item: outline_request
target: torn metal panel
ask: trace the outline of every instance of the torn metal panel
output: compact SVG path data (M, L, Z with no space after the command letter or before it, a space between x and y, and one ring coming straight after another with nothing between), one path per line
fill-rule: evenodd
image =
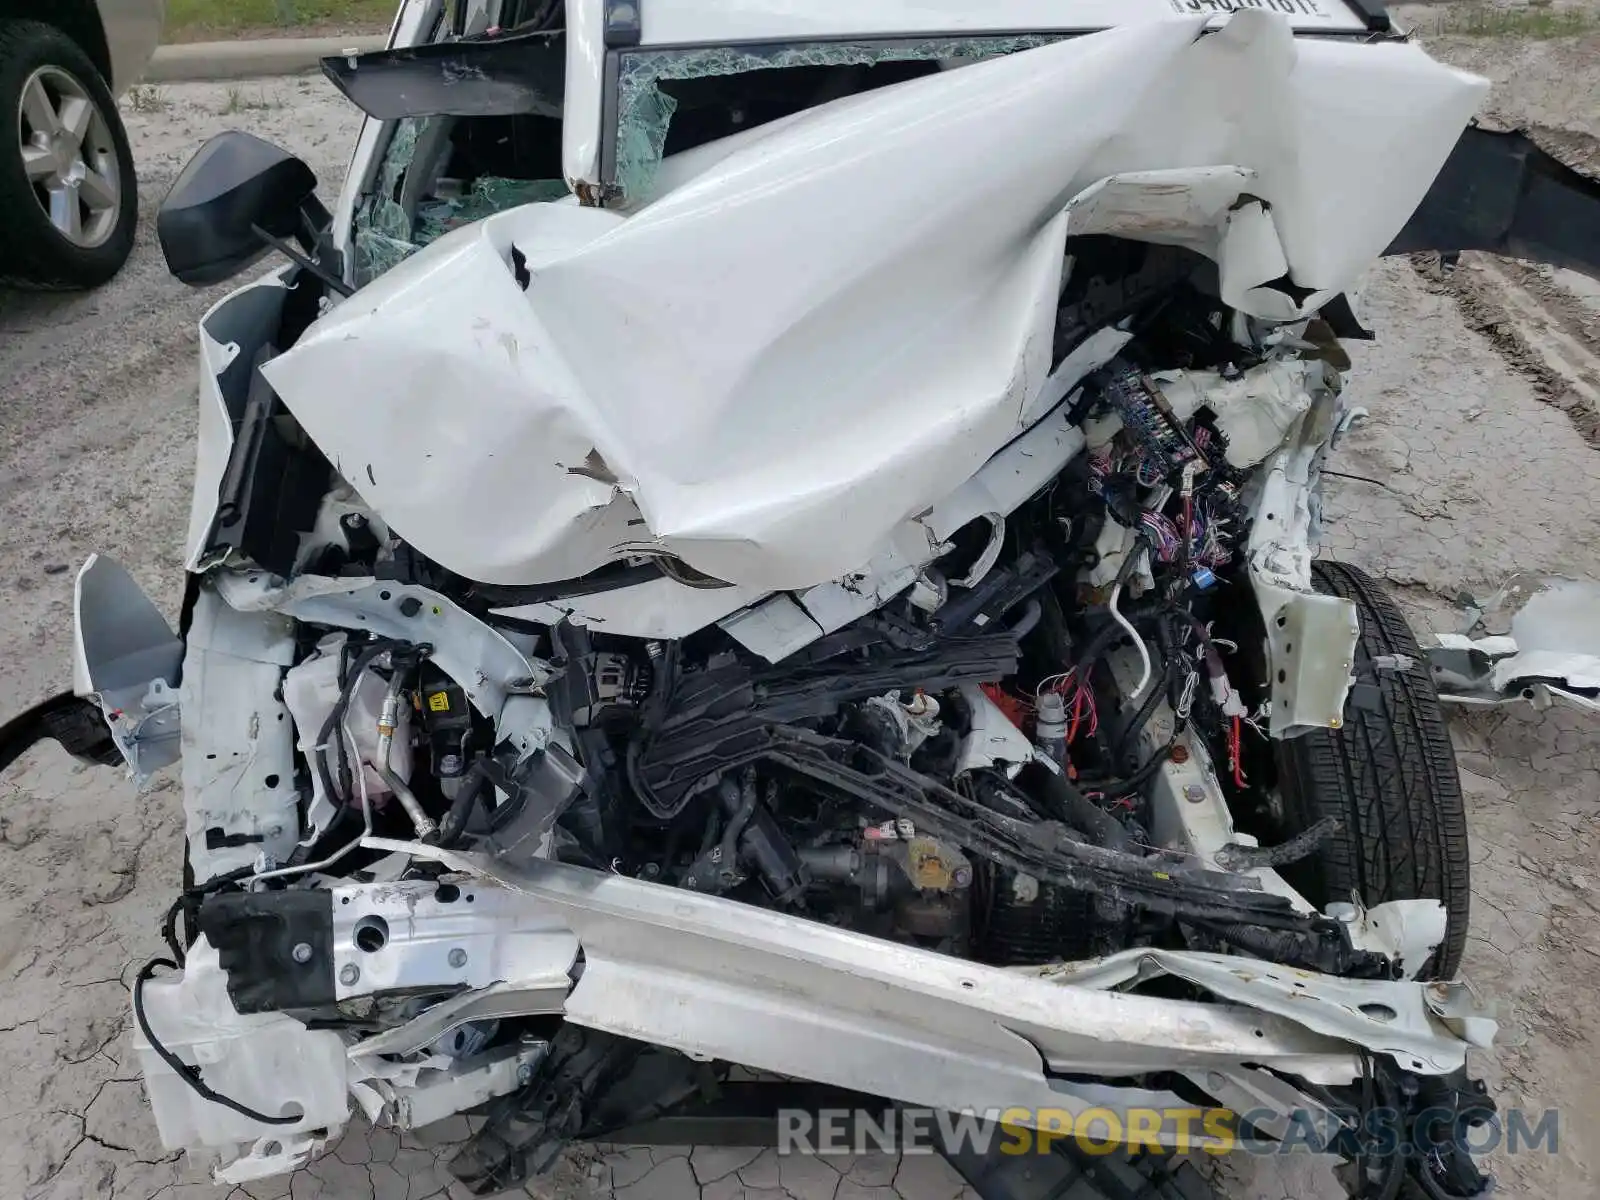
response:
M383 1072L402 1076L397 1079L374 1078L352 1083L351 1091L361 1101L370 1121L408 1130L422 1128L460 1112L473 1111L494 1098L511 1093L524 1084L548 1050L548 1041L531 1041L502 1046L467 1059L431 1058L423 1069ZM370 1093L375 1103L366 1102L365 1093Z
M559 1015L572 982L565 973L558 978L534 979L528 987L519 982L501 981L480 989L473 989L433 1005L411 1020L364 1039L349 1048L352 1061L378 1055L402 1056L419 1051L464 1024L525 1016L546 1016Z
M1494 683L1501 691L1520 678L1534 676L1561 680L1572 688L1588 690L1600 689L1600 583L1562 578L1521 576L1508 586L1506 595L1515 606L1509 629L1519 651L1515 659L1496 662Z
M1245 1060L1332 1083L1354 1077L1353 1047L1395 1055L1411 1069L1445 1073L1463 1065L1467 1043L1440 1018L1463 1016L1461 989L1405 982L1346 980L1218 955L1133 949L1093 963L1066 967L1092 980L1066 996L1049 979L963 961L721 899L552 862L537 861L514 867L479 856L418 847L417 854L510 886L550 906L575 933L584 949L585 969L567 1004L567 1020L708 1056L918 1102L941 1103L937 1095L961 1095L977 1107L1025 1104L1037 1090L1040 1057L1056 1072L1134 1073L1159 1060L1165 1067ZM1148 962L1196 979L1234 1004L1186 1003L1103 990L1136 975ZM910 1056L904 1042L913 1036L925 1052ZM374 848L398 849L407 844L370 840Z
M787 594L774 595L762 603L718 622L722 629L747 649L771 662L778 662L822 636L823 628Z
M1343 723L1344 707L1353 679L1354 654L1360 631L1356 608L1350 600L1316 593L1311 580L1314 540L1320 520L1320 471L1342 416L1336 373L1318 361L1311 364L1322 376L1306 376L1312 402L1296 420L1284 445L1264 463L1254 504L1247 554L1248 572L1267 630L1268 674L1272 682L1269 732L1278 739L1312 728L1340 728Z
M1220 997L1286 1016L1326 1036L1351 1039L1394 1057L1410 1069L1444 1074L1464 1064L1467 1045L1487 1046L1494 1027L1493 1014L1476 1002L1464 985L1341 979L1266 963L1247 962L1235 956L1148 948L1126 950L1099 960L1031 969L1033 974L1091 988L1116 987L1166 974L1185 979ZM1472 1040L1460 1039L1444 1025L1444 1018L1467 1021Z
M126 569L112 559L92 554L76 576L74 591L74 692L95 699L137 785L142 787L152 773L179 758L179 711L177 686L184 648L162 615Z
M197 884L237 868L254 866L262 857L275 863L287 862L300 836L299 798L295 788L294 728L280 691L285 669L295 661L294 623L277 613L235 611L213 588L203 586L196 597L190 619L179 696L181 708L182 777L188 857Z
M1458 703L1495 704L1522 700L1542 708L1555 701L1589 711L1600 711L1600 584L1559 577L1516 575L1492 598L1482 618L1487 629L1508 631L1475 638L1460 634L1440 634L1428 657L1442 699Z
M1417 47L1295 42L1286 23L1244 12L1196 43L1200 21L1163 21L1068 40L823 105L735 151L630 217L556 204L517 209L446 236L355 303L338 306L265 370L285 403L328 454L376 477L361 490L401 536L447 568L488 583L529 584L574 577L622 556L612 526L596 517L613 504L643 519L631 535L715 578L764 590L810 587L861 569L897 525L934 505L1013 437L1046 383L1070 201L1112 175L1220 166L1252 171L1263 208L1251 231L1239 233L1241 208L1217 234L1224 271L1262 315L1285 320L1325 291L1347 289L1407 217L1483 93L1483 82L1432 62ZM1304 304L1264 282L1263 233L1270 232ZM1343 127L1365 131L1314 157L1300 147ZM573 470L595 453L607 464L610 483Z

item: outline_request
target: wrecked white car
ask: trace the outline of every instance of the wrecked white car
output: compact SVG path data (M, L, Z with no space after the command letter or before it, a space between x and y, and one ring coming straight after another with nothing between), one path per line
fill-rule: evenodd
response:
M1596 197L1524 138L1470 126L1487 84L1435 62L1355 0L1005 0L984 5L700 0L408 0L386 52L329 60L326 73L369 114L343 194L329 212L302 162L242 133L203 147L164 203L158 230L173 273L197 284L231 277L276 247L293 261L222 300L201 322L199 446L179 636L116 563L92 558L79 573L75 689L9 726L2 758L42 735L144 777L179 764L188 864L165 930L173 951L134 986L135 1042L161 1135L234 1183L303 1165L360 1109L404 1128L470 1109L486 1118L452 1169L482 1193L548 1167L564 1143L725 1105L735 1069L776 1094L797 1081L909 1105L990 1113L1188 1111L1198 1102L1250 1114L1238 1136L1269 1142L1307 1112L1337 1128L1352 1195L1478 1196L1486 1189L1464 1137L1495 1110L1464 1064L1495 1023L1456 975L1468 923L1468 850L1461 791L1435 685L1400 611L1359 570L1314 559L1321 459L1353 417L1340 339L1364 336L1347 297L1381 253L1480 247L1595 269L1561 219ZM986 1197L1041 1163L953 1149L951 1158ZM1133 1150L1142 1195L1167 1195L1175 1161ZM1420 1152L1401 1155L1372 1133L1381 1109ZM1185 1146L1177 1121L1161 1122L1156 1144Z

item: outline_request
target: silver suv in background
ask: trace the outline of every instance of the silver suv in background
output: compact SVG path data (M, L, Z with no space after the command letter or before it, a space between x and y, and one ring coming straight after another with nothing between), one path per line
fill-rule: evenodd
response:
M137 221L137 191L132 156L115 98L139 77L158 43L165 14L165 0L0 0L0 283L59 289L95 287L113 277L131 253Z

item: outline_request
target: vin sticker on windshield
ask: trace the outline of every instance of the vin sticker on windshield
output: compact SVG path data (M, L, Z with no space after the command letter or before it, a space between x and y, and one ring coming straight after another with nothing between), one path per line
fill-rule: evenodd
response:
M1168 0L1176 13L1187 15L1214 14L1218 15L1251 9L1268 11L1295 18L1331 19L1334 14L1319 0Z

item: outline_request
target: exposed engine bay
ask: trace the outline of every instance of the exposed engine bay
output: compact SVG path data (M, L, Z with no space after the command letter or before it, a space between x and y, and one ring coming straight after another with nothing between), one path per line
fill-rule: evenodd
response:
M420 640L352 638L346 630L301 620L296 634L310 651L284 675L285 700L301 738L309 783L335 814L302 858L339 844L369 804L376 833L523 859L537 854L798 914L951 954L1007 965L1085 958L1139 944L1253 949L1290 964L1354 974L1388 974L1392 964L1349 948L1338 924L1297 913L1286 898L1159 839L1151 786L1177 750L1202 775L1218 762L1231 805L1247 801L1246 738L1261 744L1270 697L1235 641L1260 631L1218 631L1219 597L1244 587L1245 473L1227 464L1228 441L1207 408L1180 418L1149 373L1169 367L1144 356L1176 339L1169 303L1147 343L1138 336L1083 388L1070 419L1108 432L1011 515L965 524L903 595L772 663L717 625L678 641L619 637L568 621L545 627L483 609L472 588L439 590L542 663L554 731L539 755L506 744ZM393 548L367 539L364 561L348 544L328 547L344 573L381 575ZM1262 366L1220 344L1219 380ZM625 566L607 585L678 565ZM1278 861L1316 848L1315 829ZM332 736L343 725L354 730L350 747ZM1209 329L1202 307L1191 329Z
M1359 272L1385 245L1457 247L1458 193L1427 193L1441 166L1529 148L1464 126L1485 86L1340 11L1344 41L1267 14L1140 14L1104 33L883 43L685 50L710 8L661 3L677 25L611 35L612 6L511 5L527 23L498 42L490 8L411 2L396 25L397 50L327 67L380 120L333 229L298 160L241 133L202 148L164 204L159 232L175 275L210 283L280 249L293 263L231 294L202 321L199 447L179 635L116 562L93 557L78 575L74 691L27 714L26 732L146 779L176 763L185 795L186 872L163 931L169 949L133 986L135 1046L164 1143L210 1157L217 1180L234 1184L303 1166L360 1108L372 1122L414 1128L462 1111L486 1118L451 1168L479 1194L545 1171L570 1139L601 1136L716 1093L736 1068L944 1110L1179 1112L1199 1101L1253 1114L1240 1136L1272 1142L1306 1112L1337 1129L1352 1196L1484 1194L1464 1134L1495 1111L1465 1061L1495 1035L1492 1009L1457 979L1470 897L1461 792L1433 681L1401 613L1360 571L1316 559L1323 459L1362 410L1344 394ZM244 168L301 198L287 217L229 231L216 208ZM1383 111L1389 142L1349 138L1337 156L1308 154L1285 118ZM1218 118L1185 101L1238 83L1251 102ZM1377 1112L1425 1152L1397 1156L1366 1135ZM419 94L462 123L406 127ZM594 37L624 86L603 106ZM1170 1119L1154 1141L1193 1147Z
M567 864L595 878L677 890L1008 971L1128 961L1173 950L1199 964L1241 956L1317 977L1399 989L1452 973L1465 917L1423 897L1364 907L1357 895L1304 895L1287 881L1342 831L1332 816L1295 828L1278 797L1281 734L1338 727L1358 627L1346 600L1286 589L1281 559L1312 528L1318 462L1344 420L1336 337L1320 317L1261 344L1235 340L1248 325L1182 273L1194 256L1099 238L1074 248L1078 264L1142 262L1160 293L1128 295L1114 327L1079 324L1077 295L1104 286L1098 275L1073 273L1062 300L1060 362L1090 346L1097 357L1049 415L999 456L984 510L961 522L889 590L865 572L831 585L865 614L828 621L829 592L777 593L677 639L611 633L619 604L663 586L712 599L731 589L671 557L639 556L553 590L474 584L416 553L337 477L299 539L290 576L230 565L196 577L180 689L191 882L173 908L167 933L183 975L144 978L134 1002L158 1115L208 1142L248 1139L251 1122L334 1125L346 1084L373 1117L414 1125L498 1096L501 1115L457 1160L458 1175L482 1191L516 1180L601 1118L618 1054L653 1083L645 1109L693 1089L680 1070L638 1066L634 1040L570 1046L589 1092L533 1122L522 1083L560 1069L573 1034L553 1032L581 943L589 957L579 979L602 978L591 942L519 901L517 874ZM205 1133L169 1059L177 1012L210 1004L221 1023L293 1020L347 1063L284 1118L238 1099L272 1090L252 1050L229 1090L207 1083L243 1119ZM112 732L142 771L170 756L171 686L159 682L134 705L112 699ZM268 1135L219 1169L223 1180L287 1169L321 1140ZM127 598L115 564L93 559L79 591ZM1219 984L1173 965L1174 995L1204 1000ZM1267 668L1268 624L1286 632L1275 686ZM1441 1051L1416 1008L1419 1054ZM1470 1011L1467 994L1445 991L1446 1011ZM294 1035L279 1053L318 1060ZM1363 662L1369 677L1406 664Z

